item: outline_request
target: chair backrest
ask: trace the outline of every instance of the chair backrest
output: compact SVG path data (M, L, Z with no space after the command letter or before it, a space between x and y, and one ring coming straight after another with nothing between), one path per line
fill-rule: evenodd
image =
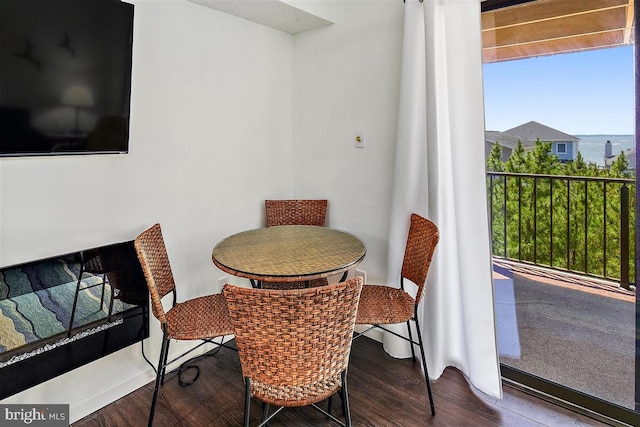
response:
M439 239L439 233L438 228L433 222L414 213L411 216L411 221L404 256L402 267L402 277L409 279L418 286L418 290L416 294L416 304L419 303L423 295L426 280L432 257Z
M160 223L155 225L141 233L134 241L134 246L144 274L150 294L153 314L163 325L167 322L161 299L170 292L175 292L175 283L161 230Z
M338 377L347 368L358 303L362 286L362 277L357 277L344 282L315 288L278 290L244 288L228 284L223 289L234 330L243 376L267 385L306 385L317 384L325 379Z
M326 217L327 205L327 200L321 199L316 200L265 200L266 224L267 227L279 225L309 225L324 226Z

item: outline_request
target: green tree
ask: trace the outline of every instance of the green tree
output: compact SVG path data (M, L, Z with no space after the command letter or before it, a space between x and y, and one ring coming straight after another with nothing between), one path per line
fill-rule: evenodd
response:
M581 152L578 151L577 155L575 160L568 162L565 166L565 171L564 175L577 176L581 175L590 176L586 174L589 170L587 163L585 162Z
M558 169L561 163L556 156L552 154L552 142L541 142L538 138L535 143L535 147L533 151L527 153L526 164L527 173L540 174L554 174Z
M487 170L497 172L503 171L503 163L501 157L502 152L502 148L497 140L492 148L487 161Z
M513 150L503 169L504 171L512 173L526 173L526 157L524 147L521 141L519 139L516 146Z
M612 177L625 178L629 176L628 167L628 162L625 155L621 152L618 156L614 161L609 169L609 175Z
M487 160L487 169L516 174L496 176L489 180L489 194L491 205L493 246L495 255L598 276L620 277L620 255L621 221L625 212L621 212L622 189L634 184L609 179L632 178L633 174L628 169L628 162L624 155L618 156L609 169L602 169L592 162L587 164L579 151L574 161L563 163L552 153L552 143L537 141L533 150L526 152L520 140L505 163L500 161L499 150L496 146ZM630 225L635 223L635 191L630 187L629 216ZM630 250L630 277L634 277L633 247ZM629 240L632 245L635 240L635 227L631 226ZM606 178L610 180L589 180L571 177L583 177ZM560 175L555 179L549 175Z

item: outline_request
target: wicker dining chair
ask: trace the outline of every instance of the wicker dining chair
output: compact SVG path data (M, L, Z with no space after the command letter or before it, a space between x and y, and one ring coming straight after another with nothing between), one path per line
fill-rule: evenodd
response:
M287 200L265 200L266 226L293 225L304 225L325 226L328 201L325 199L291 199ZM262 282L261 287L265 289L299 289L310 287L324 286L328 284L328 278L322 278L305 282L301 281L291 282Z
M342 426L351 426L347 388L347 370L359 298L362 287L362 279L358 277L347 281L322 287L302 289L270 290L246 288L228 284L223 288L232 322L245 385L245 403L244 426L249 427L251 403L252 397L263 402L263 414L259 427L265 425L285 407L312 406ZM316 405L321 401L329 398L336 394L340 395L345 422L341 421ZM271 405L279 408L269 415Z
M177 295L175 282L164 242L160 225L156 224L143 232L133 241L149 290L153 315L159 320L163 335L159 359L157 367L155 385L149 417L148 426L152 426L160 384L164 384L164 379L167 366L204 344L209 343L225 346L221 340L218 344L212 339L233 334L233 328L228 314L225 297L221 293L198 297L180 302L176 301ZM177 340L202 340L200 344L168 361L169 345L172 339ZM173 298L172 307L165 312L161 299L171 292Z
M326 221L326 214L328 201L324 199L302 200L265 200L266 227L281 225L309 225L324 226Z
M382 329L411 343L411 350L415 361L414 345L419 345L421 360L425 376L432 415L436 415L426 361L423 342L417 313L419 305L424 294L425 284L432 257L439 239L439 232L437 226L432 222L414 213L411 215L410 226L401 271L400 288L383 285L374 285L364 284L358 309L356 325L371 325L371 327L355 335L354 340L374 328ZM380 325L406 323L408 328L408 338ZM418 287L415 298L404 290L404 279L408 279ZM415 323L418 341L413 340L410 321Z

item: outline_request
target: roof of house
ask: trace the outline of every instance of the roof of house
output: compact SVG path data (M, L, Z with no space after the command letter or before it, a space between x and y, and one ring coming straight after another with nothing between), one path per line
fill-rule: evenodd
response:
M537 139L543 142L554 142L558 141L567 142L575 142L579 141L579 138L565 133L534 121L529 122L505 131L503 132L524 139L535 141Z
M610 167L620 154L624 154L627 161L629 170L635 170L636 164L636 154L635 149L628 149L610 157L604 157L605 167Z
M521 141L525 149L535 147L535 142L527 139L519 138L519 137L502 132L496 131L485 131L485 141L488 143L493 144L497 143L502 146L508 148L512 150L517 146L518 141Z

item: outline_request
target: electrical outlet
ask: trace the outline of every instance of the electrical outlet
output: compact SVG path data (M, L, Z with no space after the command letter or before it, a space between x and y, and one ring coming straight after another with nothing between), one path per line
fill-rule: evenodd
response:
M366 283L366 272L363 270L356 269L355 271L355 275L356 277L361 276L363 279L363 283Z
M225 275L225 276L220 277L218 280L218 286L219 286L221 290L223 286L228 283L228 276Z
M354 133L354 143L356 148L364 148L365 146L365 131L363 130L355 130Z

